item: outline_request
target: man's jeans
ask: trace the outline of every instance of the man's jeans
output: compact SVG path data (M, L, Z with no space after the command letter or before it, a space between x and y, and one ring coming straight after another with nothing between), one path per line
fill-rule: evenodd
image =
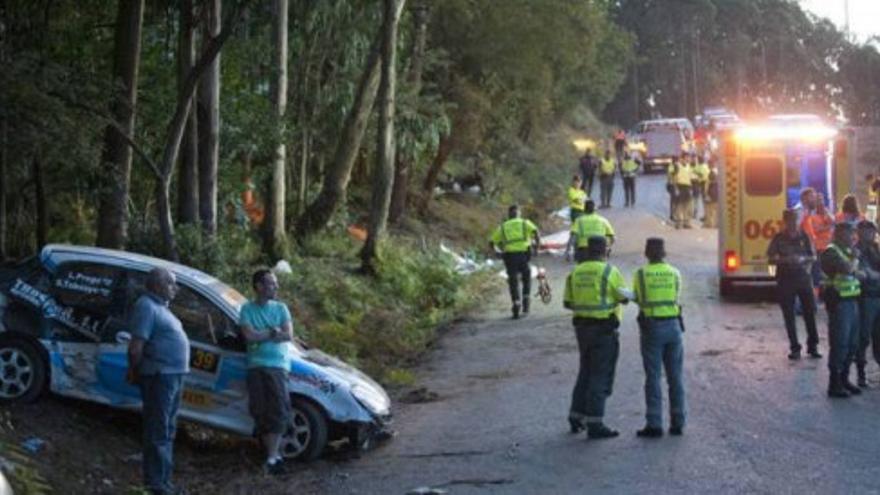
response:
M815 319L816 307L815 296L809 279L805 275L802 279L790 280L783 275L777 279L777 296L783 314L784 322L790 345L790 350L797 353L802 349L798 340L796 324L796 301L800 300L801 308L807 332L807 348L811 351L818 349L819 338Z
M855 360L860 369L864 369L867 363L867 349L871 344L872 336L874 341L873 344L875 359L879 361L877 352L878 348L878 331L880 331L880 297L870 297L866 296L861 299L860 310L861 321L858 344Z
M614 379L619 350L619 342L617 328L619 324L616 319L611 320L593 320L587 323L575 323L575 332L580 353L580 365L576 383L573 390L570 412L570 418L583 421L588 424L597 424L603 421L606 400L612 393Z
M843 373L848 371L854 357L857 344L860 324L858 302L856 298L843 299L836 303L834 309L829 311L829 343L830 347L828 365L830 373Z
M157 374L141 376L140 386L143 400L143 458L142 467L145 487L155 493L166 493L172 491L171 478L173 466L173 445L176 428L176 418L179 407L183 384L184 374Z
M681 427L685 425L686 412L685 393L683 381L683 353L682 330L677 318L661 320L648 320L645 330L641 332L640 341L642 359L646 377L644 389L646 404L646 421L648 427L663 428L662 411L661 366L665 371L669 397L671 426Z

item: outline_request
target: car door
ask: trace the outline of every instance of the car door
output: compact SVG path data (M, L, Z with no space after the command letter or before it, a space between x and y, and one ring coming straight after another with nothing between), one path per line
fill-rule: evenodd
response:
M125 289L127 285L127 271L121 267L100 263L73 261L59 266L52 276L50 293L56 307L48 311L54 326L53 337L63 331L67 333L61 338L53 338L50 342L53 366L53 388L56 392L123 407L140 404L139 391L124 380L127 367L126 310L127 298Z
M212 425L249 434L251 424L247 409L246 366L243 344L235 321L200 291L208 289L191 285L187 282L179 281L179 291L170 305L171 310L181 321L190 341L190 374L186 377L181 408L182 415Z

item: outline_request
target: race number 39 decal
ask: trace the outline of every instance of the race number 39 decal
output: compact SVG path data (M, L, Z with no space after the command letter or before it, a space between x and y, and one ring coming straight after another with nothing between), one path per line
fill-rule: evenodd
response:
M770 239L777 233L783 229L784 225L783 221L779 220L767 220L762 223L757 220L747 220L744 225L744 233L746 238L752 240L761 238Z

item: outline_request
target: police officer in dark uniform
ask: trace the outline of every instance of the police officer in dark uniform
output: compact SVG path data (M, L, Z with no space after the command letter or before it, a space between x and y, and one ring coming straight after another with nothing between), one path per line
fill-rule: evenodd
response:
M569 417L569 421L572 433L578 433L586 428L589 439L598 439L616 437L618 432L607 427L603 421L606 399L611 395L619 351L618 329L621 315L621 304L627 303L632 297L619 270L606 261L607 246L605 236L594 236L589 239L586 256L567 277L564 295L564 307L574 312L573 323L580 353L580 368L573 391Z
M503 253L503 258L508 278L508 284L511 297L513 318L517 320L520 316L520 309L525 315L529 312L531 272L529 263L532 249L532 240L534 239L536 247L540 245L540 235L535 224L529 220L520 218L520 211L517 205L509 206L508 219L495 229L489 242L490 251L500 247ZM522 285L522 299L520 299L519 283L521 278Z
M683 375L683 335L684 329L679 298L681 291L681 275L679 270L664 261L665 255L664 239L650 238L646 240L645 255L649 262L637 270L633 282L635 300L640 309L638 319L640 331L640 343L645 375L646 426L636 434L641 437L655 438L662 436L662 399L661 380L662 370L665 369L669 393L670 435L682 435L686 414Z
M876 352L880 347L880 334L880 277L880 246L876 243L877 227L872 221L864 220L857 224L859 264L864 276L860 281L861 285L860 314L860 330L855 359L857 369L858 387L863 388L868 388L866 373L867 357L867 350L873 338L875 358L879 357Z
M776 266L777 297L783 314L784 322L790 345L789 359L795 360L801 358L801 346L798 340L795 313L795 298L799 299L807 332L807 344L808 354L815 359L823 357L818 351L819 339L815 320L816 308L811 272L812 263L816 261L816 254L810 238L798 226L797 211L787 208L783 213L784 230L776 234L771 241L767 251L769 263Z

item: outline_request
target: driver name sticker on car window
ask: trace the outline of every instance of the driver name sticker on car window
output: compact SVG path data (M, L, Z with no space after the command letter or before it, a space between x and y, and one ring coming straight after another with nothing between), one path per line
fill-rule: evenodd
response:
M18 278L9 293L41 310L43 317L60 323L69 328L96 342L100 341L98 332L106 320L84 312L75 312L73 308L60 305L49 295L28 284Z

